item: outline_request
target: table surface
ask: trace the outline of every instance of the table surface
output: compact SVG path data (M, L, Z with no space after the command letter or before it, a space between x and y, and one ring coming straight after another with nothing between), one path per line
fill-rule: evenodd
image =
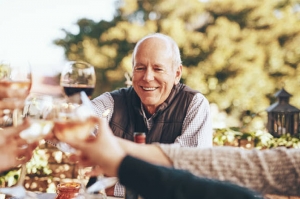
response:
M38 199L54 199L56 195L55 193L42 193L37 195L38 197ZM107 199L122 199L124 198L116 197L107 196Z
M55 198L57 194L55 193L39 193L38 195L37 193L37 198L40 199L55 199ZM122 199L124 198L116 197L107 196L107 199ZM9 199L17 199L13 197L12 197Z

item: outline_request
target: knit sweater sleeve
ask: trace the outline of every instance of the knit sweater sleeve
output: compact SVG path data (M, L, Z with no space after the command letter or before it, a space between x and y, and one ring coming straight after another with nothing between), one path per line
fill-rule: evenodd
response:
M263 194L270 194L287 195L300 196L300 149L296 149L276 148L268 150L258 150L256 149L248 150L235 147L229 147L195 148L184 148L177 145L157 144L165 154L173 163L174 168L179 169L187 170L196 175L227 181L250 188Z

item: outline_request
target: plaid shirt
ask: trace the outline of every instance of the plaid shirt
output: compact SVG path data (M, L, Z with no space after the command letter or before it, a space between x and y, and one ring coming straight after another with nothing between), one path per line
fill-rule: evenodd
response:
M182 130L182 134L176 138L174 143L179 145L183 147L212 147L212 123L210 113L210 107L208 101L201 93L197 93L194 97L189 107L185 118L183 122ZM111 119L114 107L114 101L110 93L108 92L103 94L92 100L94 106L94 110L100 118L105 110L109 109L111 110L107 118L109 122ZM114 196L124 197L124 187L117 183L114 190ZM144 112L144 118L147 123L147 128L150 130L153 124L153 117L147 118ZM142 104L141 105L143 112L144 110Z

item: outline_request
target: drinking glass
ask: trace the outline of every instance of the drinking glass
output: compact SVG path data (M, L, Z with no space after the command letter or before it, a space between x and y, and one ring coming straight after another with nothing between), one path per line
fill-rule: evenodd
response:
M68 97L65 102L57 104L56 109L56 118L54 121L54 125L53 132L58 140L65 140L66 137L74 139L79 142L96 136L95 132L98 121L92 107L90 100L84 91L80 92ZM82 186L80 192L79 197L85 197L86 193L85 186L85 173L84 171L92 168L86 168L80 167L78 170L78 174L79 180ZM69 153L76 153L77 151L65 143L60 141L57 145L59 150L63 143L68 147L62 149L63 152L67 148ZM106 198L106 194L102 193L103 198Z
M20 133L20 137L24 139L29 143L30 143L44 139L47 135L51 133L54 125L54 100L52 96L48 95L40 94L36 93L32 93L26 98L25 103L25 105L23 111L23 117L30 118L31 124L29 128L25 130Z
M0 61L0 87L2 92L6 92L8 96L15 96L13 97L2 98L2 101L8 101L13 102L17 104L22 104L27 96L31 87L31 68L29 62L27 61L13 60L15 61ZM12 109L1 109L1 123L0 127L3 128L10 126L16 126L20 124L23 120L22 113L23 107L19 106L18 108ZM23 185L25 179L26 173L26 164L23 164L18 167L20 172L18 180L16 185L9 187L0 188L0 192L6 194L10 195L14 195L22 198L26 196L29 197ZM9 186L8 184L5 185ZM26 147L27 146L21 146Z
M8 101L13 102L17 104L22 104L27 96L30 90L32 81L31 78L31 68L28 62L26 60L24 63L8 61L2 61L0 64L0 88L7 93L8 96L15 96L2 99L2 101ZM21 114L22 112L22 108L18 109L5 109L1 110L2 115L0 121L0 127L5 127L14 125L15 126L22 122Z
M59 101L55 103L55 124L53 132L56 137L59 141L62 136L72 136L76 139L81 140L85 138L85 136L89 136L94 135L95 128L96 122L95 118L91 121L92 116L95 116L94 112L91 107L89 98L84 91L79 92L81 93L76 93L73 95ZM56 145L61 151L69 153L75 153L76 151L71 147L67 144L63 142L57 142Z
M94 67L88 63L81 61L71 61L66 64L62 71L60 81L60 85L63 89L66 96L70 96L83 90L90 99L92 95L95 87L96 82L96 78L95 71Z

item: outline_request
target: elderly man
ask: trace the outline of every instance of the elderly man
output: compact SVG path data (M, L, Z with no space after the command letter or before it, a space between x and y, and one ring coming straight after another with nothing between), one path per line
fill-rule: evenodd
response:
M192 147L208 147L212 146L212 128L208 101L200 92L192 89L185 85L180 83L180 79L182 74L182 66L179 48L174 40L168 36L159 33L155 33L141 39L136 45L133 52L132 61L133 67L132 86L128 88L124 88L110 92L106 92L93 100L93 103L96 113L101 117L105 110L109 109L111 111L107 118L113 133L117 136L125 139L132 140L134 132L146 132L146 143L158 142L163 143L176 143L181 146ZM119 196L123 195L122 189L115 186L114 195Z

